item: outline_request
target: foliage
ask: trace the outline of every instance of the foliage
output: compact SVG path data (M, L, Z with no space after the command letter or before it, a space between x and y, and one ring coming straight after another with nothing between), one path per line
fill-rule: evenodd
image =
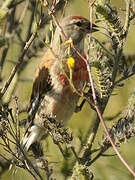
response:
M23 130L22 125L26 123L27 113L27 104L20 107L18 101L21 97L20 92L16 98L15 94L20 82L31 82L31 78L22 79L22 74L30 64L32 59L39 57L38 53L45 48L50 48L50 41L54 34L54 30L59 24L56 17L60 14L64 15L67 3L73 3L70 1L48 1L25 0L11 1L7 0L1 3L0 12L0 53L1 51L0 74L1 87L0 96L0 141L1 151L0 156L2 160L0 163L1 169L0 176L12 165L17 168L23 169L29 173L33 179L55 179L58 177L54 166L50 166L51 162L47 155L41 158L37 159L32 155L26 154L22 147ZM83 106L85 102L88 102L90 108L97 113L97 117L92 119L92 124L83 139L82 134L79 139L79 149L74 142L75 137L72 134L69 129L64 127L61 123L56 122L55 119L47 118L44 114L41 118L45 121L49 135L60 151L63 158L59 172L65 179L69 178L73 180L90 179L96 178L96 174L92 172L91 167L100 157L104 155L106 151L112 147L108 136L103 135L97 150L94 147L96 134L99 134L99 126L102 116L115 89L124 86L123 81L131 77L135 74L135 67L134 63L135 55L124 54L124 48L127 42L127 38L132 21L135 17L135 4L133 0L129 0L125 1L125 21L123 24L116 8L113 8L109 0L98 0L92 4L89 1L89 6L95 11L96 17L100 24L104 24L107 37L100 41L96 38L89 35L87 58L83 60L86 62L90 80L88 84L87 91L79 92L73 87L72 80L72 70L74 66L74 59L70 55L67 63L71 70L69 81L75 93L81 96L82 100L81 104L77 107L76 111L80 110ZM133 89L128 101L125 109L120 114L116 123L109 130L110 137L116 146L121 146L123 142L128 142L130 138L135 136L135 90ZM5 70L8 63L10 62L13 68L10 73ZM23 98L28 100L27 93ZM70 44L70 48L74 48L74 44ZM14 55L12 52L13 48L16 52ZM18 10L21 8L21 15ZM65 43L69 43L68 39ZM93 91L93 86L95 91ZM90 57L89 55L90 48Z

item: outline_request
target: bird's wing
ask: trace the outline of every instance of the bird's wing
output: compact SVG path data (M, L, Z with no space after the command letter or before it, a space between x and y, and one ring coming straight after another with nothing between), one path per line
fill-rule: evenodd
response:
M28 126L31 126L33 123L34 118L40 104L41 97L47 92L50 90L51 90L52 85L51 84L51 79L49 73L49 69L53 63L54 61L54 57L50 50L46 52L42 59L36 72L35 79L33 85L32 92L30 100L30 103L28 111Z

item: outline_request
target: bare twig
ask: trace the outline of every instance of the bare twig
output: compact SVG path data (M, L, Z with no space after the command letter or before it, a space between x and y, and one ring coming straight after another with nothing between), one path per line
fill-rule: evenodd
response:
M35 32L34 31L30 38L28 42L26 42L25 46L22 53L18 59L18 61L15 66L12 70L12 71L9 77L1 91L0 96L1 99L2 97L5 93L9 86L12 80L18 69L23 61L23 59L25 55L31 44L35 38L37 33Z
M121 77L121 78L116 81L115 82L114 86L118 85L118 84L127 79L133 76L134 75L135 75L134 71L133 73L130 73L129 75Z
M134 177L135 175L135 173L133 169L131 169L120 153L118 150L111 137L108 130L103 118L101 114L101 112L98 105L97 101L96 96L94 85L93 78L92 80L92 75L89 64L87 64L88 74L89 72L89 78L91 83L92 89L92 93L94 102L94 106L98 115L99 118L108 137L109 140L113 148L120 159L127 169L131 172ZM92 5L94 4L90 4L90 11L91 9L90 20L92 21ZM120 55L118 55L116 60L118 64L118 62L119 58L120 60ZM89 42L90 44L91 38L91 34L90 32ZM121 50L120 49L119 54L121 54ZM114 78L114 80L116 76L116 72ZM91 29L92 27L92 22L91 23ZM89 52L88 50L88 54L89 56ZM87 59L89 57L88 55Z
M131 1L132 0L125 0L126 8L126 15L124 28L123 28L126 34L127 34L129 29L130 23L130 17L129 19L130 15Z

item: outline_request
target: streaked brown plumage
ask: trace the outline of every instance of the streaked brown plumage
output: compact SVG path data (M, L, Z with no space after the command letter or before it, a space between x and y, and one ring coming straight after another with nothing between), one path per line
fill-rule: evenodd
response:
M26 152L31 145L37 141L40 141L42 137L46 134L46 130L44 127L41 116L44 112L45 115L55 117L56 121L60 121L65 122L71 117L76 108L79 97L73 90L70 85L63 71L62 64L65 63L65 72L69 78L69 68L66 63L67 59L69 56L67 51L67 47L65 44L65 40L62 34L57 28L52 41L52 52L49 48L44 55L38 67L33 85L32 93L30 103L28 119L28 127L23 140L23 145ZM90 32L90 22L86 18L79 16L70 16L63 19L61 26L64 32L68 38L72 38L74 45L79 52L84 56L84 39L86 34ZM88 75L86 65L83 59L80 58L75 51L71 47L71 55L75 61L72 78L73 79L73 83L76 89L81 90L88 81ZM60 37L62 42L60 45L58 42ZM93 28L92 31L98 31ZM97 27L94 24L93 27Z

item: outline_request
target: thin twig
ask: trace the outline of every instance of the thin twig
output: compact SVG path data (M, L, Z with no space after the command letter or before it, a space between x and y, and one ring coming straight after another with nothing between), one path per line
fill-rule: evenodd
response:
M95 106L96 111L101 122L105 131L112 146L119 158L125 166L131 173L135 178L135 173L133 169L129 167L129 166L125 160L124 160L122 156L118 150L111 137L108 130L103 118L101 114L101 112L98 106L97 99L96 100L96 95L95 91L94 84L92 77L92 75L89 64L87 64L88 71L89 75L89 77L91 84L92 88L92 92L93 98L95 104L94 108ZM90 3L90 11L91 9L90 20L92 21L92 7L94 2L92 3ZM89 41L91 41L91 39L92 31L90 32ZM119 55L118 57L120 56L120 52L122 51L119 51ZM91 29L92 27L92 22L91 23ZM87 58L86 64L88 60L88 59ZM89 52L88 50L88 54L89 56ZM90 56L86 57L88 58ZM118 64L118 61L117 62Z
M123 28L126 34L127 34L129 29L130 23L130 18L129 20L130 15L130 12L131 0L125 0L126 8L126 16L125 21L124 28Z
M5 84L0 93L0 97L1 99L3 95L4 95L8 88L13 78L21 64L22 64L23 60L24 57L31 44L35 38L37 33L35 32L34 31L30 38L28 42L26 42L25 46L23 50L23 51L18 59L18 61L15 66L12 70L10 75L8 79Z
M112 146L119 158L125 166L131 173L135 178L135 172L128 164L124 159L118 150L111 137L108 130L106 125L103 119L99 109L97 106L95 106L96 110L102 124L106 134L107 134L107 136Z
M94 37L91 38L94 39L101 47L107 54L111 59L114 59L114 55L107 49L105 47L99 40Z
M80 162L80 160L75 150L74 146L72 146L70 147L75 157L78 162L79 164Z
M125 80L133 76L134 75L135 75L134 71L133 73L130 73L129 75L121 77L121 78L116 81L115 80L114 86L115 86Z
M23 23L22 22L26 14L26 12L28 8L29 4L29 0L26 0L25 5L21 14L21 16L19 20L19 23Z
M94 82L92 75L91 68L89 64L90 50L90 46L92 38L92 31L93 17L93 13L92 6L94 5L95 1L94 1L90 4L89 2L90 6L90 28L89 41L87 55L85 61L87 68L88 73L90 82L91 84L92 93L94 104L94 106L98 106L98 103L96 97L96 93L95 89ZM95 138L98 128L100 122L97 117L95 120L94 126L91 133L89 135L88 142L90 142L86 145L89 145L85 148L88 149L89 149L89 152L92 146L92 144ZM83 155L84 156L85 154L85 150Z
M19 1L11 4L7 7L10 9L15 7L19 4L20 4L26 0L21 0Z

